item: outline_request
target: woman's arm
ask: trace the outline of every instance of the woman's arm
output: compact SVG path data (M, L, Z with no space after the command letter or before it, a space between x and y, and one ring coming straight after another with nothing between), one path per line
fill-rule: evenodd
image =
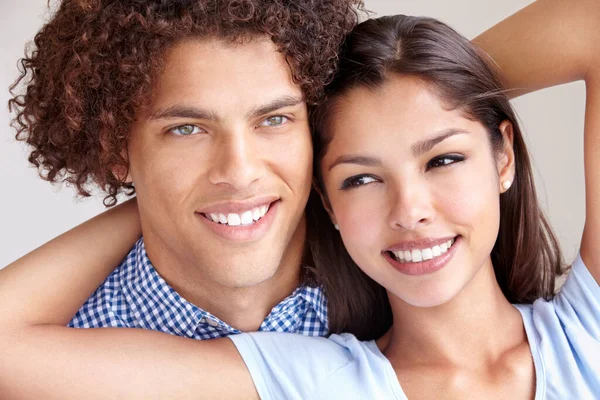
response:
M100 215L53 240L0 271L0 397L14 399L70 399L117 398L138 399L167 398L171 399L200 398L258 398L248 371L231 341L223 340L201 342L160 333L135 329L72 329L64 327L83 303L123 258L141 234L137 205L134 199Z
M229 339L199 341L141 329L117 328L78 329L48 325L24 327L0 333L0 397L8 399L55 399L59 400L104 399L259 399L251 378L241 357Z
M0 330L6 330L44 323L66 325L84 302L122 260L141 235L141 230L137 208L137 201L133 199L98 216L63 234L21 258L0 271Z
M600 255L594 249L596 241L600 239L600 0L539 0L498 24L474 40L479 45L496 61L506 77L506 87L515 89L513 96L555 85L583 79L586 84L586 107L584 137L584 153L586 196L586 218L581 247L581 256L596 281L600 284Z
M509 95L513 97L552 86L584 79L587 72L592 63L600 33L598 29L600 6L597 0L538 0L502 21L472 40L492 57L502 71L506 87L510 90Z

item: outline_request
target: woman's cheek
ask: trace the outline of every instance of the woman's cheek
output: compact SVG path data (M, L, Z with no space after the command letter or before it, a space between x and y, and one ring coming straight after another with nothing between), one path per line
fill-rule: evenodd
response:
M336 212L336 217L341 230L343 234L343 239L348 248L364 248L369 247L375 241L385 222L385 220L381 214L383 209L382 207L378 207L376 199L372 199L361 196L354 196L353 198L343 202Z
M437 187L443 190L438 190L436 196L438 214L442 213L445 219L454 224L466 228L470 231L476 231L483 235L482 230L490 230L490 235L496 235L499 218L498 212L499 206L499 195L495 177L492 171L485 173L478 172L466 177L464 174L447 179L443 184Z
M480 213L480 209L485 201L485 196L482 196L480 191L474 190L476 189L464 181L439 195L438 209L443 210L445 217L455 223L470 225L469 222L473 222L473 218Z

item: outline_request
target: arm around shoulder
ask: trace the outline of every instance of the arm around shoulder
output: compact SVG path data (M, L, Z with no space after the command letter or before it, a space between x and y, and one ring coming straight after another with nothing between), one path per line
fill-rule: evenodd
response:
M123 328L73 329L55 326L33 326L8 334L0 335L0 341L10 341L10 345L2 346L2 356L0 360L0 393L11 399L99 399L114 398L139 399L259 399L252 381L244 363L230 340L226 339L199 341L147 330Z
M141 234L137 205L134 199L103 213L56 238L21 258L0 271L0 332L17 328L43 324L66 325L79 308L92 293L121 261Z
M173 399L258 398L250 376L239 354L229 340L198 341L146 330L121 328L72 329L65 326L81 305L123 258L141 233L135 200L112 209L60 236L0 271L0 393L2 398L19 399L95 399L116 398L139 399L166 398Z

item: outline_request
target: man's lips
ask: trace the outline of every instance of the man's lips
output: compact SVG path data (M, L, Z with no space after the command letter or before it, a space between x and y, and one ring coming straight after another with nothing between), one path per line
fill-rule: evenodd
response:
M204 217L213 222L230 226L250 225L262 219L270 209L272 204L259 206L240 213L216 213L202 214Z
M262 196L258 197L254 197L249 199L237 201L224 201L207 205L196 211L198 213L206 215L213 214L231 214L229 213L241 214L247 211L264 206L270 207L269 206L276 201L280 200L280 198L276 196Z
M251 211L247 210L244 214L230 213L226 214L216 213L209 214L196 213L201 219L202 223L217 235L226 240L232 242L253 242L262 238L269 232L276 218L277 211L281 202L276 201L267 206L263 206L268 209L260 216L255 219ZM215 217L216 221L212 219Z

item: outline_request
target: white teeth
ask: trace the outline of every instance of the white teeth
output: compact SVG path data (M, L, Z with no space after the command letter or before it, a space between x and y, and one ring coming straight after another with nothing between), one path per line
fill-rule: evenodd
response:
M241 219L239 215L238 214L230 213L229 213L227 217L227 224L231 226L239 226L241 223Z
M429 260L433 258L433 254L432 249L428 248L421 250L423 260Z
M231 226L249 225L259 220L267 213L269 209L269 205L263 205L244 212L240 214L234 213L223 214L221 213L210 213L205 215L214 222Z
M432 259L441 255L448 251L449 248L451 247L455 240L451 239L446 242L440 245L436 245L430 248L407 250L401 250L393 252L394 256L400 261L405 262L419 262Z
M420 250L412 250L411 254L413 263L414 262L418 262L422 261L422 255Z
M252 223L253 223L253 215L252 211L247 211L243 213L241 217L241 224L244 225L248 225Z

